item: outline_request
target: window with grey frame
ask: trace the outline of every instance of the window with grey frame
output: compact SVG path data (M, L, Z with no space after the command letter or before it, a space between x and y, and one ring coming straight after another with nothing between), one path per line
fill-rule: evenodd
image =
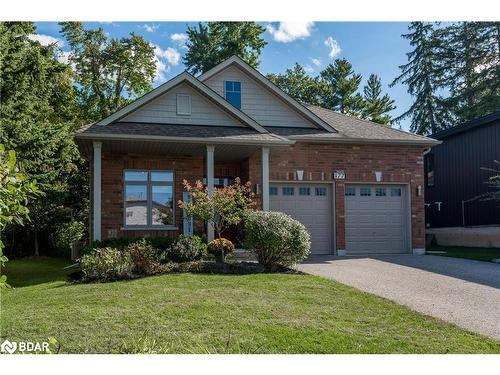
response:
M174 177L172 171L152 170L124 170L124 195L125 199L124 204L124 223L125 227L162 227L174 225L174 192L173 185Z

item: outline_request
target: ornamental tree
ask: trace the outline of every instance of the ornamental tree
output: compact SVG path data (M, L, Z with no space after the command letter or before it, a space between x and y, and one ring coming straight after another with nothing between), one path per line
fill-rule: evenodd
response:
M250 188L250 181L245 184L241 184L239 178L236 178L235 183L231 185L225 185L221 188L215 188L210 195L207 188L199 179L193 186L184 179L183 184L186 191L192 193L192 202L187 202L179 201L179 207L186 210L188 216L195 217L213 225L217 236L220 240L223 231L232 225L237 225L248 216L253 205L253 195Z

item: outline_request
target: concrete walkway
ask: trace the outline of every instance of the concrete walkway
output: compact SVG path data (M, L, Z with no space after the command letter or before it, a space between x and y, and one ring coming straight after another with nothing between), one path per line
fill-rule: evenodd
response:
M495 338L500 340L500 264L470 260L436 256L388 255L386 256L360 257L342 257L322 256L312 257L296 267L301 271L312 274L327 277L367 292L387 298L422 313L453 323L472 331Z

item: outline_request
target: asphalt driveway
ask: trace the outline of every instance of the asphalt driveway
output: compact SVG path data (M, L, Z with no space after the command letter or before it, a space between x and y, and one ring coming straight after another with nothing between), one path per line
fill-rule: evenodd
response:
M312 257L296 267L301 271L330 278L364 291L384 297L423 313L458 325L465 328L500 340L500 264L463 259L434 256L388 255L386 256L360 257Z

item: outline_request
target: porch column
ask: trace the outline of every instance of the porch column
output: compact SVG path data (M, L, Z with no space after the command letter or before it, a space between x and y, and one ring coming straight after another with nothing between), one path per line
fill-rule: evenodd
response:
M207 145L206 155L207 169L207 183L208 195L212 195L214 188L214 145ZM214 239L214 229L213 224L207 224L207 237L208 243Z
M101 158L102 142L94 141L93 144L93 240L101 240Z
M262 147L262 204L262 208L265 212L269 210L269 151L269 147Z

